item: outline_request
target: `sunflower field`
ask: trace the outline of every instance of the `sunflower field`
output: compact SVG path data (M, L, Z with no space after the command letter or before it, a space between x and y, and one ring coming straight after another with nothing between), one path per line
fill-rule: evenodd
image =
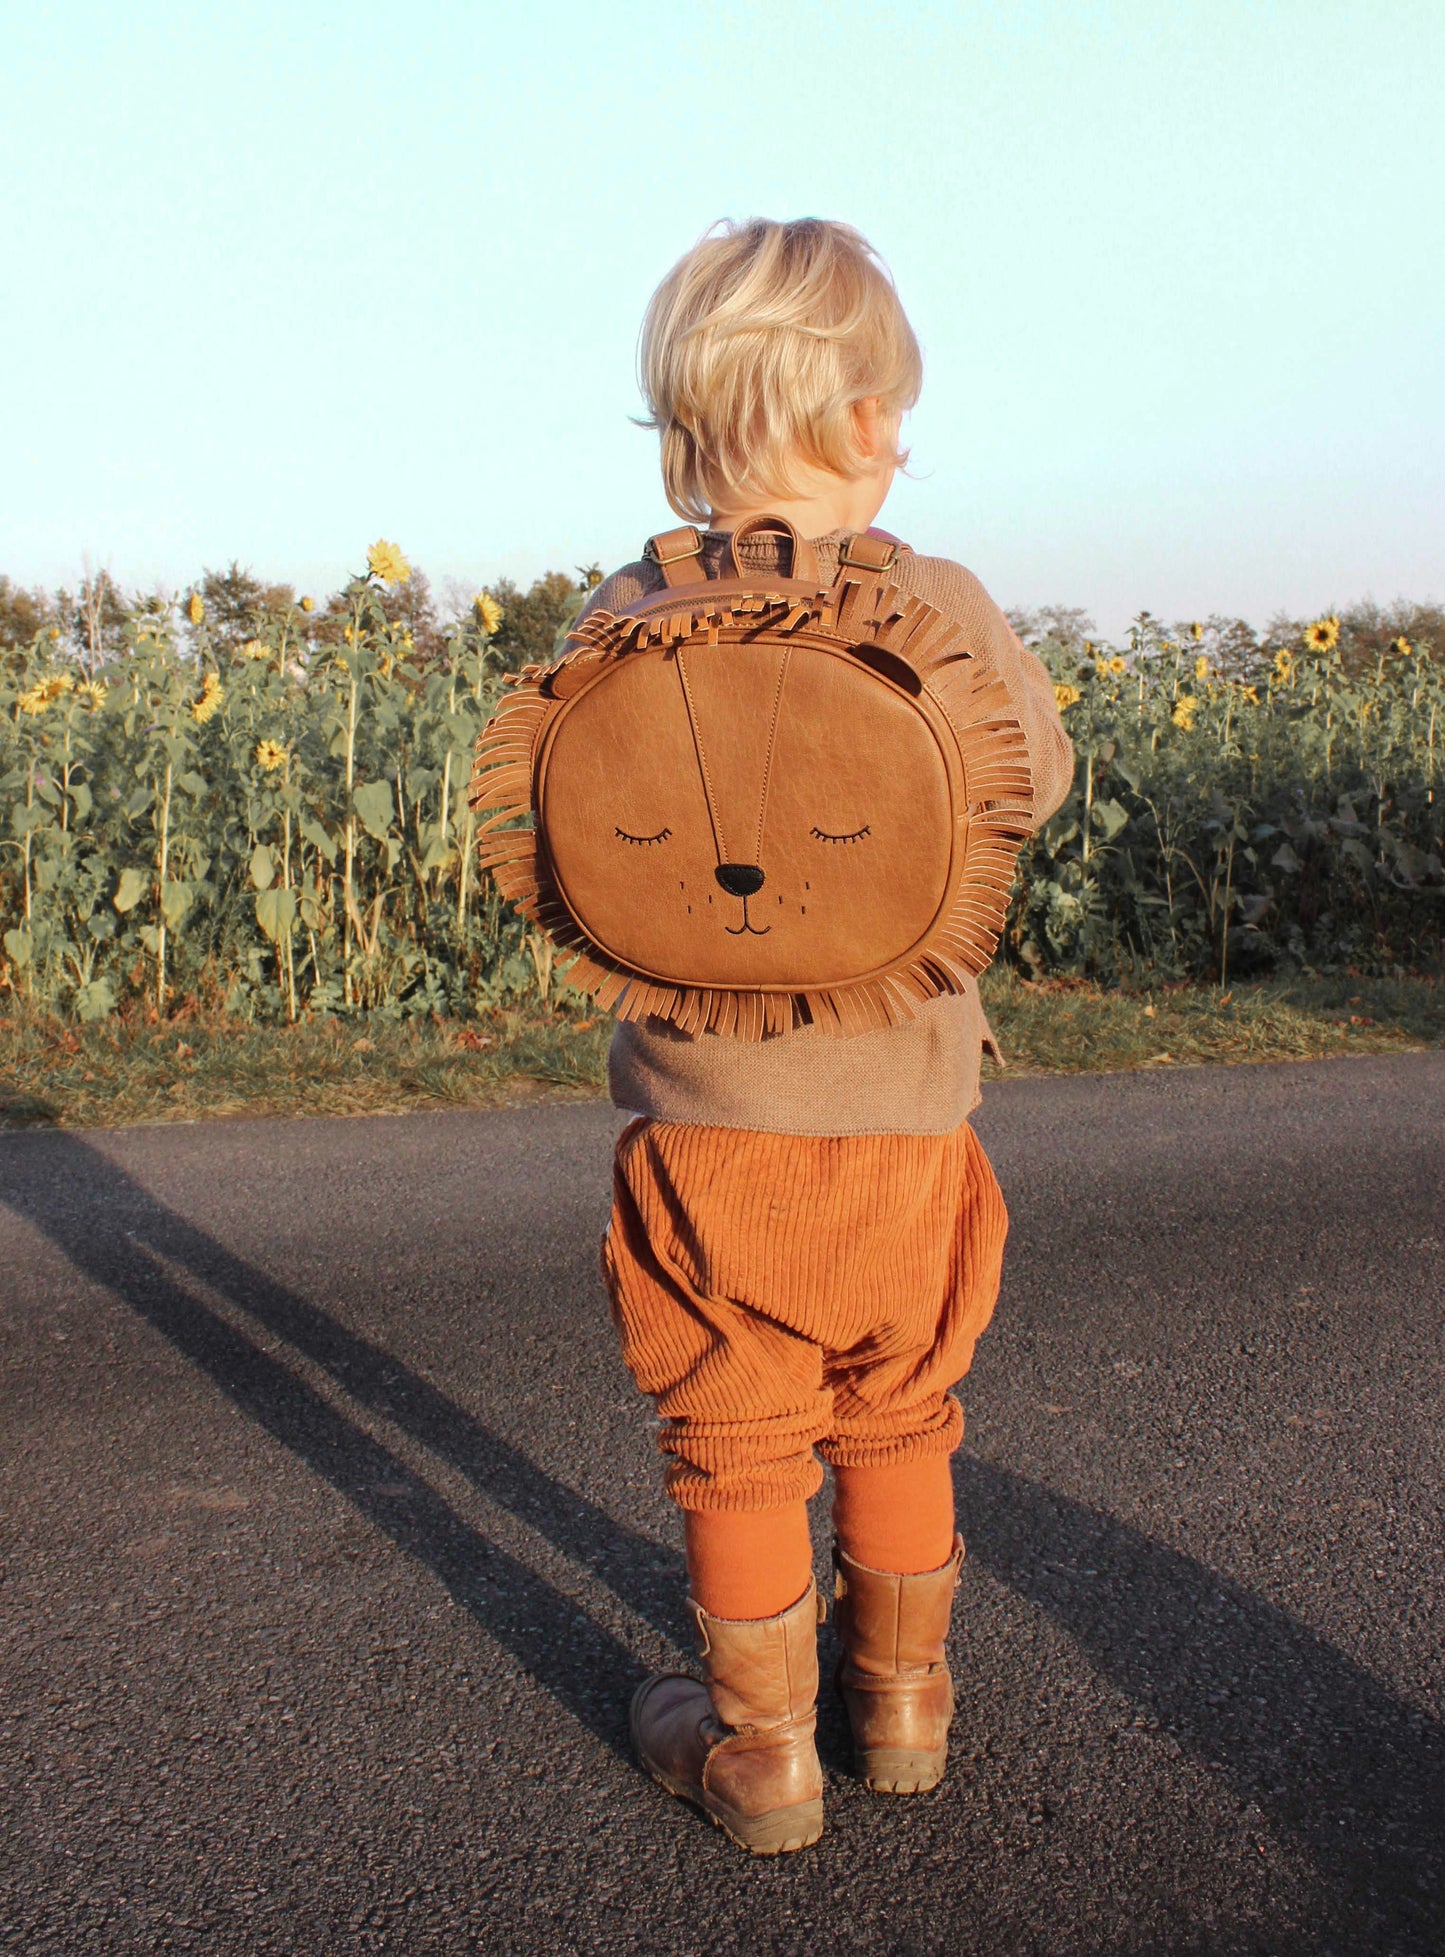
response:
M504 608L485 592L442 628L399 601L413 574L397 547L379 541L362 572L321 608L279 586L222 631L202 591L111 606L103 631L34 601L30 632L0 646L0 998L86 1021L119 1011L209 1008L261 1022L364 1013L458 1017L566 994L546 943L479 881L465 792L474 740L512 664ZM1273 626L1262 638L1227 620L1169 631L1143 614L1120 649L1085 640L1062 613L1017 623L1049 665L1079 759L1072 797L1025 851L1002 954L1025 975L1215 982L1272 969L1431 973L1441 970L1445 831L1440 775L1445 669L1421 611L1387 637L1376 613ZM543 581L564 625L596 572Z
M1029 974L1224 982L1277 970L1383 976L1440 972L1445 914L1445 815L1440 750L1445 720L1445 667L1426 628L1439 622L1434 610L1398 608L1393 618L1363 606L1353 616L1276 623L1261 640L1238 621L1215 620L1168 632L1146 614L1137 619L1125 648L1040 642L1078 758L1072 796L1024 852L1005 945L1009 960Z

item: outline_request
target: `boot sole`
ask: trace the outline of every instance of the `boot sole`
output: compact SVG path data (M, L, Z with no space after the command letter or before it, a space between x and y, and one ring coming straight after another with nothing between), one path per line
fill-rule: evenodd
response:
M947 1757L925 1751L889 1748L855 1750L855 1762L859 1774L870 1791L883 1794L906 1795L932 1791L942 1779Z
M768 1857L795 1852L815 1844L823 1833L824 1816L822 1799L750 1817L709 1795L703 1787L674 1780L651 1763L642 1748L635 1724L636 1700L643 1688L639 1688L628 1717L633 1749L653 1780L673 1797L684 1800L709 1817L735 1844L753 1855Z

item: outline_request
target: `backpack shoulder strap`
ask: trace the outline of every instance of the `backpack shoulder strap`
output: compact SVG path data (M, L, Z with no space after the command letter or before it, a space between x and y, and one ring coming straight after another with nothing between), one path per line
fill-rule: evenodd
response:
M658 565L667 586L672 587L699 582L706 574L701 562L702 535L694 526L682 526L648 538L642 554Z
M881 574L892 568L903 546L895 538L871 532L865 532L844 539L840 545L838 562L840 577L849 566Z

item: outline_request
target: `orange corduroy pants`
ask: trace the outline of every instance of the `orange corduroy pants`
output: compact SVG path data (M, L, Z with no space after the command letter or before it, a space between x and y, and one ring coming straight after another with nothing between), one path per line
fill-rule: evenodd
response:
M656 1401L669 1493L689 1517L690 1571L720 1567L719 1546L756 1560L767 1540L766 1512L776 1512L779 1556L797 1561L801 1506L821 1485L820 1455L840 1472L839 1524L854 1515L868 1531L860 1559L882 1568L908 1568L909 1518L899 1513L900 1555L887 1558L887 1502L947 1500L946 1460L962 1436L962 1411L949 1389L965 1374L996 1301L1008 1220L1001 1192L981 1145L968 1124L947 1135L797 1136L634 1120L616 1145L613 1212L603 1246L603 1270L626 1361L639 1387ZM715 1595L759 1597L766 1588L717 1581ZM768 1611L714 1609L717 1615L767 1615Z

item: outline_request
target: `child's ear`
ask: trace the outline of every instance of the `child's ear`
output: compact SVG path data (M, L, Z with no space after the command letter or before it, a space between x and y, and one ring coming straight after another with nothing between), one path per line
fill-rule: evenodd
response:
M878 461L885 453L893 454L896 450L901 414L895 411L885 411L879 396L868 396L855 403L853 411L860 447L870 461Z
M886 430L878 396L868 396L854 403L853 412L860 448L869 459L876 459L881 451Z

